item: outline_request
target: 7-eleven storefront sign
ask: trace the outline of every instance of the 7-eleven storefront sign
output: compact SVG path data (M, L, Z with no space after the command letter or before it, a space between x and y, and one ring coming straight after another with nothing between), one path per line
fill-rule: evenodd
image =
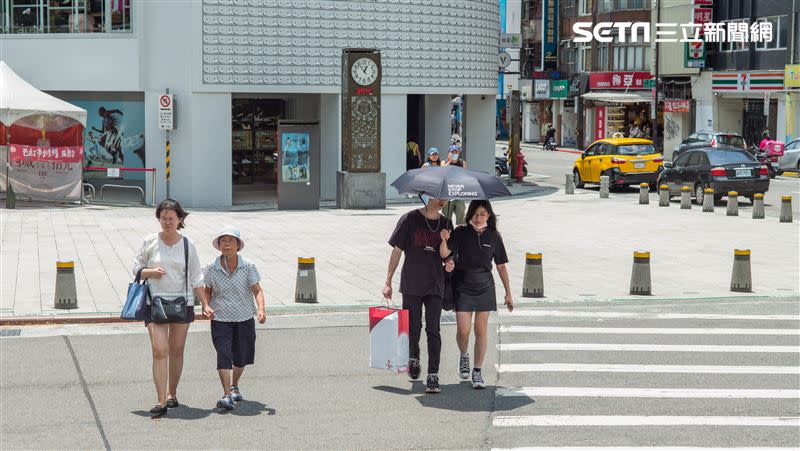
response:
M781 72L752 72L725 72L712 74L712 87L713 91L724 92L742 92L755 91L759 92L768 91L775 91L784 89L784 74Z

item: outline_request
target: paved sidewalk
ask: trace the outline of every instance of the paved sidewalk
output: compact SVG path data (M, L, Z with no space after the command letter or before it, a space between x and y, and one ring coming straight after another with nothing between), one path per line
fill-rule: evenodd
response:
M638 205L638 201L613 194L609 200L600 200L596 191L579 190L570 197L553 187L534 188L524 196L494 202L510 258L510 273L514 296L520 296L525 252L544 251L545 299L534 302L562 302L627 298L634 249L652 251L653 294L660 298L693 298L728 296L734 247L752 249L754 296L796 296L800 291L798 284L800 238L798 222L782 225L775 217L757 221L746 216L726 217L724 207L713 213L702 213L698 207L683 211L675 201L669 208L658 207L656 195L651 196L651 205ZM133 257L145 235L160 230L152 208L92 206L72 208L24 208L1 211L2 232L0 310L1 318L60 315L117 315L124 300ZM410 204L369 211L326 209L308 212L266 211L227 212L190 210L185 233L197 244L202 264L212 261L216 252L209 243L223 223L239 226L248 245L242 254L256 263L261 271L268 308L291 310L310 306L294 303L297 257L317 257L316 273L320 307L341 308L377 304L390 252L387 240L399 216L411 208ZM75 260L79 309L67 312L53 309L56 260Z

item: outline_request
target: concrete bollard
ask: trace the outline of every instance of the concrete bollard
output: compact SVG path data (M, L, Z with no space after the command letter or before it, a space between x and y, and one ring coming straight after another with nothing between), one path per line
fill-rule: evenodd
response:
M753 204L752 219L764 219L765 217L764 195L761 193L756 193L753 198Z
M731 286L730 290L733 292L752 292L751 265L750 256L751 258L751 251L735 249L734 254L734 259L731 282Z
M793 221L792 212L792 196L782 196L781 199L780 222L783 223L790 223Z
M74 261L69 261L61 262L57 260L56 265L57 273L54 300L54 309L74 309L78 308L74 268Z
M610 181L610 177L605 175L600 177L600 198L609 198L609 193L610 187L609 185Z
M714 212L715 203L714 194L714 190L711 188L704 188L703 207L703 212Z
M649 185L646 183L641 183L640 186L639 200L639 204L649 204Z
M315 271L315 258L298 258L298 267L296 287L295 302L300 303L317 303L317 295Z
M681 189L681 209L691 209L691 189L687 186L683 186Z
M575 187L574 180L574 175L572 174L566 174L565 177L565 193L568 194L574 194Z
M636 251L634 254L633 265L630 288L630 295L651 295L651 284L650 261L650 252Z
M727 207L727 216L738 216L738 192L730 191L728 192Z
M661 185L659 188L659 207L669 207L670 203L669 188L667 185Z
M526 263L524 272L522 296L528 298L540 298L544 297L543 284L542 257L542 253L526 253Z

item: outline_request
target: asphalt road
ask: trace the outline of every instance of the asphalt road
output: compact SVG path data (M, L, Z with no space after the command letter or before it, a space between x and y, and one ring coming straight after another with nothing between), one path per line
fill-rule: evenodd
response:
M213 406L221 391L214 368L214 355L206 322L194 323L187 345L186 363L178 397L183 405L160 419L151 419L147 411L155 403L150 375L148 338L139 324L17 327L20 336L0 338L1 449L477 449L556 446L620 446L797 447L800 443L798 404L800 382L799 299L719 298L714 300L650 301L633 300L608 303L544 303L494 315L489 355L483 369L489 386L479 391L458 380L452 315L445 315L441 395L424 395L422 383L412 383L405 377L367 368L368 344L365 312L273 316L258 332L256 364L245 372L241 385L246 400L234 411L226 414ZM574 349L587 346L613 346L619 350Z
M572 153L545 151L538 145L526 146L523 149L528 166L530 180L539 184L557 186L563 188L565 174L571 173L574 162L580 156ZM781 196L792 196L793 218L800 218L800 177L779 176L770 181L770 189L765 195L765 209L768 216L778 217L780 213ZM637 199L639 192L638 187L630 187L615 193L615 195ZM753 207L746 198L739 198L740 215L750 215ZM507 145L497 143L496 148L496 155L501 156ZM717 207L724 209L728 202L724 199L717 203ZM596 186L589 185L586 189L596 191L600 189ZM656 199L656 193L651 193L652 198Z

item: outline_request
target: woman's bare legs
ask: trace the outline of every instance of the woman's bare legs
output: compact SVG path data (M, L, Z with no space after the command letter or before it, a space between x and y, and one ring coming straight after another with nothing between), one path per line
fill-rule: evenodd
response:
M157 403L162 406L166 406L167 395L166 391L168 375L169 339L169 324L163 324L149 323L148 328L151 342L152 356L152 373L155 386L157 393Z

